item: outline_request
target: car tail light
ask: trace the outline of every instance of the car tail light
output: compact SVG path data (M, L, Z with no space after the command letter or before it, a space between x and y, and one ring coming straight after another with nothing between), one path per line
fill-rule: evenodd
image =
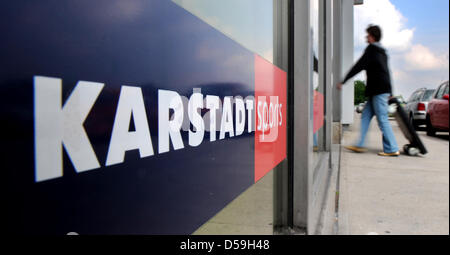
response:
M417 111L425 111L426 110L425 105L424 103L418 103L417 107Z

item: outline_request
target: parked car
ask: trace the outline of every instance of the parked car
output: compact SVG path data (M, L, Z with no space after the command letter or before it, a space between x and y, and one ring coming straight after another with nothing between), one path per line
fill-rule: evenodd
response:
M409 118L409 121L413 127L417 129L418 126L426 124L426 119L428 103L430 101L435 90L433 89L420 88L412 93L409 99L408 99L404 108Z
M427 135L434 136L436 131L449 131L449 80L439 85L439 86L434 93L431 100L428 104L428 108L426 122L426 127Z
M399 96L392 96L396 98L397 98L398 101L402 107L405 107L406 103L402 96L401 95Z

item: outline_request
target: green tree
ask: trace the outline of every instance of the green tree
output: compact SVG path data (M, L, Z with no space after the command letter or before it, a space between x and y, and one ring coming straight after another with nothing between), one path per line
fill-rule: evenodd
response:
M354 83L354 104L357 105L366 101L367 100L365 94L365 82L360 80L355 80Z

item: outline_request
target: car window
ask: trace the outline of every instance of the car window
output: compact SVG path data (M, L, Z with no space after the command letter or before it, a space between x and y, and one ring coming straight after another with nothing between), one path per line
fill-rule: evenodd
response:
M419 91L416 98L416 101L420 101L424 92L425 91Z
M414 92L409 101L412 102L416 101L418 97L419 91L415 91L417 92Z
M438 99L442 99L442 98L444 94L445 88L445 84L442 84L439 88L435 98Z
M449 94L449 85L448 82L445 86L443 95Z
M420 100L426 102L430 100L434 92L434 90L426 90L423 95L422 99Z
M438 93L440 88L440 86L434 90L436 91L434 92L432 97L435 98L437 98Z

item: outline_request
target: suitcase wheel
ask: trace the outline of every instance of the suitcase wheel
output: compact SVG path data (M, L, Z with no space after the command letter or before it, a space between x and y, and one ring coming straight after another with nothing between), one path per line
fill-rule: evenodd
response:
M419 153L419 149L410 145L411 144L406 144L408 145L404 145L403 150L404 148L404 152L408 155L413 156L417 156Z

